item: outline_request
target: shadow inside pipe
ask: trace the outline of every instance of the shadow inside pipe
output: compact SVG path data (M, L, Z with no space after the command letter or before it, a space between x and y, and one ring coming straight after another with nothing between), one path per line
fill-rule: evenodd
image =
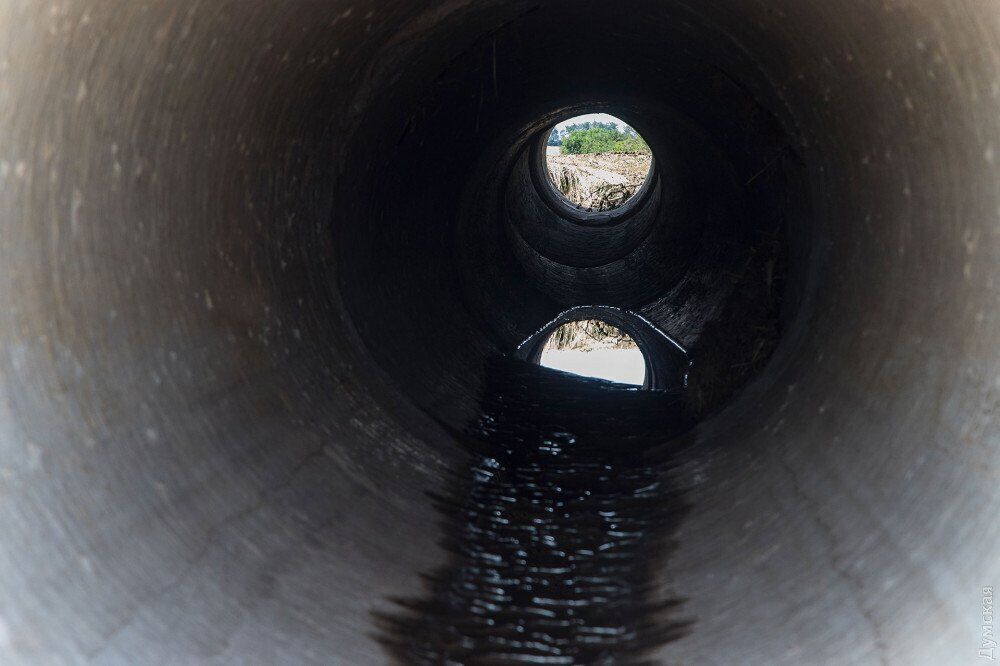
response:
M647 391L599 380L581 378L506 358L492 364L481 419L461 437L470 452L467 467L455 473L451 491L431 497L443 515L444 545L451 559L445 567L426 576L427 593L419 599L394 599L397 611L376 614L380 641L400 664L643 664L652 650L684 635L690 623L679 617L681 601L663 595L661 571L675 545L672 538L687 509L680 492L669 485L671 454L659 445L691 426L677 391Z

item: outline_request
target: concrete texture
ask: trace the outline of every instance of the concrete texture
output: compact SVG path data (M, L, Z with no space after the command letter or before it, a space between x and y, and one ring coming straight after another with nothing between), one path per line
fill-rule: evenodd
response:
M385 663L389 656L373 638L372 612L420 591L420 574L440 564L434 512L424 493L439 487L461 455L447 431L474 420L489 358L512 350L560 312L582 304L635 310L697 355L700 333L742 289L731 277L760 235L780 235L788 257L780 346L761 373L688 436L686 462L675 473L692 507L677 531L678 547L658 575L683 598L693 626L656 658L671 664L958 664L974 662L981 640L982 587L1000 581L1000 299L1000 7L980 0L635 1L627 12L600 2L249 0L3 2L0 13L0 659L4 663ZM627 215L585 227L564 216L535 185L539 134L561 118L594 109L612 112L637 128L656 153L656 182Z

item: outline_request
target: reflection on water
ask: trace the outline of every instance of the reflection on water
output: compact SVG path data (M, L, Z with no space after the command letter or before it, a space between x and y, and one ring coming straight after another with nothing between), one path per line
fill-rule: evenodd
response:
M641 664L651 650L681 636L686 625L677 618L679 601L663 597L654 574L662 571L684 508L679 494L669 488L665 474L670 459L652 455L654 445L687 427L676 396L574 377L518 362L501 361L491 371L491 386L483 402L483 416L468 435L469 467L457 474L452 492L434 498L444 517L445 545L452 558L449 565L427 577L428 593L423 599L399 600L400 612L380 617L381 639L400 662L410 664Z

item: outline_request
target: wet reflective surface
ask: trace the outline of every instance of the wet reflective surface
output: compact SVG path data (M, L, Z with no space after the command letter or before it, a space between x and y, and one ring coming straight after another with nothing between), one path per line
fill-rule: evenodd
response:
M398 662L418 664L646 664L649 651L682 635L691 618L684 618L682 604L664 591L670 583L660 578L673 545L671 537L686 511L680 493L669 485L670 451L665 445L664 433L679 433L689 426L677 393L641 391L632 387L576 377L516 361L498 361L490 371L491 382L480 421L462 437L470 452L468 467L457 473L452 491L432 498L443 514L444 543L452 559L448 566L427 576L427 593L423 598L398 600L399 612L378 618L383 642Z

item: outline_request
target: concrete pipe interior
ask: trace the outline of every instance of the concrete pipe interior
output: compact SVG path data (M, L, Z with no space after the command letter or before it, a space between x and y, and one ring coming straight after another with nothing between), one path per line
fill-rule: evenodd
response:
M111 1L103 2L7 2L0 10L0 661L7 663L386 663L374 616L422 593L421 575L442 564L438 515L427 494L442 488L463 454L453 434L474 420L495 359L574 306L608 306L638 314L690 350L692 386L707 387L670 475L689 506L653 578L680 600L687 630L649 656L664 663L968 663L981 647L983 588L1000 581L998 477L1000 180L1000 9L972 0L633 2L626 8L592 1ZM656 155L655 182L623 218L582 224L555 214L536 185L538 140L560 119L593 110L615 113L641 131ZM781 335L758 355L748 328L763 321ZM780 300L761 307L759 267L780 283Z

